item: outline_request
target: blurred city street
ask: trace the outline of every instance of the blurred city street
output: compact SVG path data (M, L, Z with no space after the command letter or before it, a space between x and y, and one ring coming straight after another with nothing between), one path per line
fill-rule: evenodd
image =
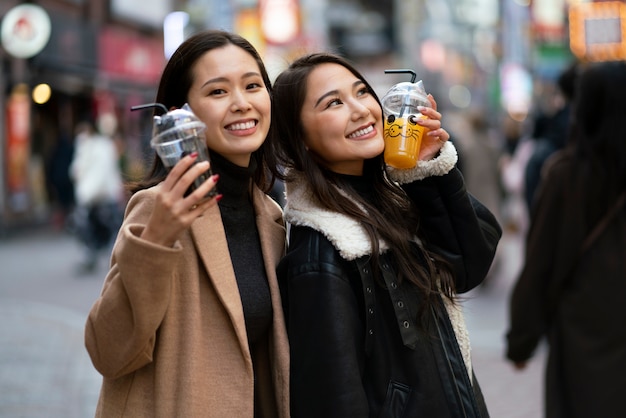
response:
M0 418L84 418L93 416L98 395L101 378L92 366L83 344L83 330L85 318L100 289L106 270L104 258L95 272L86 276L76 275L76 268L83 256L81 246L65 233L46 228L39 231L27 231L0 241L0 399ZM542 378L544 355L537 356L524 372L516 372L504 359L504 337L508 296L512 282L521 262L521 242L518 236L508 233L502 239L498 260L486 285L466 295L464 305L473 351L473 364L492 417L497 418L537 418L541 416Z

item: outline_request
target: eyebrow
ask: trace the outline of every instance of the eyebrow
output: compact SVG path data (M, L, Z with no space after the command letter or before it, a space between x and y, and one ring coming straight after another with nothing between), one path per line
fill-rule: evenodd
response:
M317 107L326 97L336 95L339 93L339 90L334 89L322 95L316 102L314 107ZM360 80L355 81L352 85L353 88L361 84L366 85L363 81L359 79Z
M205 87L207 85L214 83L222 82L226 82L229 81L227 77L215 77L217 78L210 79L205 82L201 87ZM252 77L257 77L257 76L262 78L261 74L257 72L248 72L244 74L243 73L242 79L244 79Z

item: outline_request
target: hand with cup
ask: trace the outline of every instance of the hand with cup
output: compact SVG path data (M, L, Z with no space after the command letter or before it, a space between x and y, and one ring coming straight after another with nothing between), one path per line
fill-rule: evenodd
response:
M427 107L431 105L427 97L421 80L414 84L416 74L411 70L386 70L385 73L408 73L412 74L411 82L404 82L394 85L381 100L385 119L384 126L385 149L384 156L386 163L392 167L404 169L413 168L417 164L422 138L427 131L425 127L419 124L418 119L427 117L421 114L420 108Z
M195 162L210 161L204 133L207 126L193 114L187 103L180 109L175 109L162 116L154 116L153 136L151 141L151 145L161 159L165 167L169 170L184 157L195 153L197 156ZM185 196L187 196L203 184L212 174L210 169L198 176L186 191ZM218 191L214 188L209 191L205 197L214 197Z
M142 237L156 243L171 245L176 239L181 231L185 229L210 206L220 197L215 186L218 179L218 175L213 175L210 166L208 150L204 134L206 126L191 110L187 103L182 108L169 111L162 104L154 103L145 105L133 106L132 111L152 107L161 107L167 112L163 115L154 117L151 145L169 173L162 184L163 194L160 199L161 204L156 206L150 221L144 230Z
M384 124L384 138L385 142L384 159L389 166L401 169L410 169L417 165L418 160L427 160L435 156L449 135L441 127L440 121L441 115L436 110L436 103L431 95L426 93L422 80L415 82L416 74L411 70L386 70L385 73L407 73L412 75L410 82L402 82L395 85L386 93L381 100L385 119Z

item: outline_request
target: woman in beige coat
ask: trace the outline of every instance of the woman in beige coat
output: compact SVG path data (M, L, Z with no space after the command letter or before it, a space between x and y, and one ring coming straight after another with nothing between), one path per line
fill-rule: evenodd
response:
M275 269L285 249L285 231L280 207L266 194L272 187L273 158L263 145L270 127L270 81L259 55L245 39L227 32L207 31L193 36L183 43L168 62L160 83L156 101L170 109L188 103L194 113L207 125L206 139L211 157L212 176L190 195L184 193L196 177L209 169L208 163L194 163L196 155L185 156L169 173L157 157L146 180L135 186L112 254L111 265L100 296L93 305L86 324L85 343L94 365L104 377L96 415L100 417L212 417L263 418L288 417L288 346ZM210 200L202 197L216 187L220 194Z

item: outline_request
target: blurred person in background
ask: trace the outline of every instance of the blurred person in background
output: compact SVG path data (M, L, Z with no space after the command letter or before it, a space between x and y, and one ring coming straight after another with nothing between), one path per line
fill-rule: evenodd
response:
M119 155L117 147L113 140L108 136L97 132L93 123L89 121L83 121L76 126L75 151L69 170L74 186L76 205L70 226L86 248L86 257L80 268L80 272L91 272L95 270L100 255L108 248L121 222L124 191L121 172L119 165Z
M182 107L186 103L206 126L205 135L211 162L196 162L197 155L184 156L169 172L155 153L152 169L143 180L135 185L112 253L111 264L101 294L90 311L85 328L85 343L94 366L104 376L96 413L97 417L160 418L287 418L289 414L288 370L289 350L275 268L285 251L285 230L280 206L267 195L272 186L273 155L265 144L271 121L270 79L258 52L247 40L235 34L219 31L204 31L191 36L179 46L165 66L155 100L169 109ZM188 196L184 194L194 180L211 167L213 175ZM217 186L219 194L210 198L204 197Z
M524 369L543 338L547 339L549 351L545 381L545 417L550 418L585 418L592 417L615 418L624 416L623 394L626 387L626 246L626 208L624 202L626 194L626 62L588 63L579 76L572 112L568 145L549 160L537 195L526 243L525 263L511 295L507 351L506 355L517 369Z
M54 225L60 228L64 227L75 206L75 197L74 184L70 174L69 168L72 162L74 154L74 144L71 135L67 134L60 134L50 155L47 160L46 169L47 173L46 177L49 183L49 188L52 200L58 205L55 209L53 220Z
M504 145L498 160L498 166L502 196L500 213L504 227L508 232L525 235L528 225L528 213L524 198L524 173L527 163L533 152L535 143L525 132L526 127L519 117L506 114L502 123L502 127L504 139Z
M558 94L554 100L556 103L550 114L543 112L536 118L531 136L535 143L531 154L524 169L524 193L527 210L531 210L534 200L535 194L541 178L541 172L545 162L553 153L561 149L566 145L571 111L571 102L574 98L576 78L578 70L578 64L574 63L564 70L557 79Z
M299 57L274 82L273 125L278 156L286 169L286 195L285 218L290 224L289 248L277 270L282 293L291 350L291 411L293 418L314 417L488 417L487 408L472 368L469 339L457 296L479 285L489 270L502 231L492 213L466 191L462 175L456 167L457 153L447 131L441 127L441 117L434 99L429 95L431 106L420 111L428 117L417 122L430 130L424 137L417 167L398 171L385 166L382 107L371 86L353 66L339 56L322 53Z

